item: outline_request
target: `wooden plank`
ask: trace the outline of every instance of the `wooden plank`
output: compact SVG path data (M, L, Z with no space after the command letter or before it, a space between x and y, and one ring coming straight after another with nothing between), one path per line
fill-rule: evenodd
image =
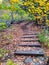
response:
M21 40L21 42L35 42L40 40L37 39L34 39L30 40Z
M40 40L37 38L21 38L21 40L32 40L30 41L35 40Z
M19 51L15 51L14 55L27 55L38 56L44 56L44 52L42 51L43 52L36 51L38 50L33 51L29 50L31 51L21 51L17 50Z
M19 46L25 46L36 47L41 47L41 45L39 44L19 44Z
M31 42L25 42L21 41L20 44L37 44L35 43L39 44L40 42L39 41Z
M23 33L40 33L39 31L36 31L36 30L27 30L26 32ZM27 31L28 31L28 32Z
M32 36L24 36L20 38L38 38L38 36L34 35Z
M22 35L36 35L36 33L25 33Z

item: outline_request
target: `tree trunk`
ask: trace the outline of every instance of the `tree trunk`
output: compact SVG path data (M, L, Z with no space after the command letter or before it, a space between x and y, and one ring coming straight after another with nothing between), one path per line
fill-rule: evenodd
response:
M13 12L11 10L11 15L12 19L11 20L11 25L14 21Z

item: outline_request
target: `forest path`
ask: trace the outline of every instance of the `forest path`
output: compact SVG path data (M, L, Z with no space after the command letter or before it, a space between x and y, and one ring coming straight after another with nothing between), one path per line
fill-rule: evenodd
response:
M12 38L8 41L9 44L7 45L2 44L4 45L3 48L8 50L9 52L8 56L5 57L4 61L6 62L8 59L11 59L19 65L46 65L47 59L48 58L43 56L46 55L44 53L44 49L42 48L38 38L38 34L43 30L39 29L36 25L35 26L33 22L23 22L19 24L13 24L6 30L5 31L3 35L2 33L3 37L5 35L10 35L11 36L12 34ZM7 44L7 40L4 40L6 43ZM3 65L5 65L4 62ZM3 43L4 43L4 42L3 41ZM9 57L10 57L11 58L9 58Z
M45 61L46 59L44 59L44 51L43 48L41 46L40 42L39 42L38 35L41 32L38 30L37 26L35 26L33 22L24 24L23 23L19 25L20 25L23 31L23 33L20 40L20 43L19 44L17 44L17 49L16 49L14 54L16 56L17 59L17 61L19 65L44 65L45 64ZM21 33L21 32L20 32ZM41 59L40 58L41 58ZM43 60L42 59L43 59ZM43 61L44 60L44 61ZM20 62L19 62L20 61Z

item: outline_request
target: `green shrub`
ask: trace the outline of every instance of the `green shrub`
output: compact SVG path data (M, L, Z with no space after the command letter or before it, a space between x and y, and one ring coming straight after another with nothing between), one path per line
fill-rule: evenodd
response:
M8 60L6 65L17 65L17 64L13 62L13 61L9 59L10 60Z
M45 41L45 37L44 33L40 33L39 36L39 41L42 43L46 42Z
M0 30L6 29L7 27L6 23L4 22L0 22Z
M43 32L39 34L39 41L42 43L46 44L48 48L49 46L49 32L46 30L43 31Z
M0 17L5 20L10 20L11 18L9 14L7 13L5 13Z
M49 46L49 36L47 34L45 37L45 41L48 48Z
M1 59L4 55L4 53L5 55L8 51L1 48L0 49L0 57Z

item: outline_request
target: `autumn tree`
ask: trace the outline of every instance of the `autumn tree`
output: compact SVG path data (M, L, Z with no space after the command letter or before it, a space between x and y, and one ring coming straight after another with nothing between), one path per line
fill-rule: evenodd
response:
M44 23L46 20L46 24L49 25L49 1L47 0L26 0L28 1L24 0L22 5L23 9L34 15L37 20L41 20L37 23L41 23L44 19Z
M2 4L2 9L6 9L11 10L12 20L13 18L13 12L21 12L21 16L23 11L24 11L28 13L30 14L28 15L34 15L34 20L35 18L40 25L43 21L44 24L46 21L46 25L48 25L49 27L49 1L47 0L9 0L9 4L8 6L6 2L6 4L7 6L4 5L4 8ZM1 5L0 8L1 10Z

